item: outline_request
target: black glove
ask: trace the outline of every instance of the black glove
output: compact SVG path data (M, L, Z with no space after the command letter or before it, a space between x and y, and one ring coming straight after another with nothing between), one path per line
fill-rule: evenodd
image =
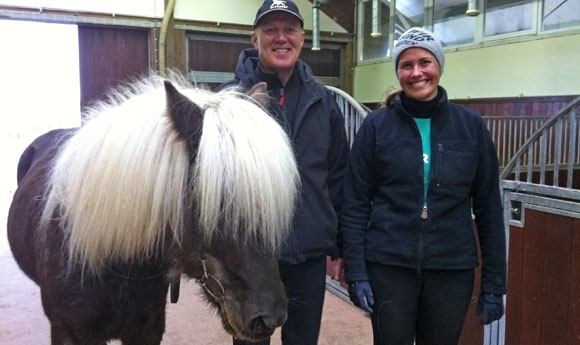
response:
M374 304L374 299L372 291L370 285L368 281L356 281L349 284L348 291L350 300L354 303L354 305L362 309L367 312L372 313L372 309L371 309Z
M478 302L477 313L481 318L481 322L483 325L487 325L494 321L499 320L503 316L504 312L503 296L496 294L491 294L482 292L479 297Z

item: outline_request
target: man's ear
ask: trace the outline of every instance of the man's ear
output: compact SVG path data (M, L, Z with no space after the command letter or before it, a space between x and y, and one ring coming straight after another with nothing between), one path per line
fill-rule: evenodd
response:
M258 49L259 45L258 44L258 36L256 32L254 31L252 31L251 34L251 42L254 48L257 49Z

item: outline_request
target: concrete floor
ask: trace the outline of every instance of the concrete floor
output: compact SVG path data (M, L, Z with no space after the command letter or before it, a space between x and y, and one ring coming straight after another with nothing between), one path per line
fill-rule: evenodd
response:
M14 260L7 243L5 221L10 199L0 198L0 218L2 226L0 230L0 345L50 345L49 330L49 323L42 310L39 294L39 288L21 272ZM231 337L222 329L221 322L216 314L201 298L201 291L194 281L184 281L181 286L180 302L176 304L168 303L166 331L162 345L214 345L231 344ZM372 338L370 320L363 312L331 293L327 291L325 301L319 345L372 345ZM280 345L278 330L272 339L271 345ZM110 344L120 344L118 341Z

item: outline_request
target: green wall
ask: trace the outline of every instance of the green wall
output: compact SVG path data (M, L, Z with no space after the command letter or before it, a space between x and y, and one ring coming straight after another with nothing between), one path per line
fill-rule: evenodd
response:
M447 48L445 52L446 59L444 72L440 84L447 89L450 99L556 96L580 95L580 32L571 35L546 37L539 39L514 41L508 44L483 46L476 48ZM387 88L398 86L392 61L379 63L362 65L355 68L354 83L354 96L359 102L372 103L381 101Z

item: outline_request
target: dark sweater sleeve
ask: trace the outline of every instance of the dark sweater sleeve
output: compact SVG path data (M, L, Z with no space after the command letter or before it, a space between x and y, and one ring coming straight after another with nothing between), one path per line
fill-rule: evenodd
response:
M331 201L336 214L338 224L337 229L337 254L332 258L342 257L343 240L341 223L343 202L343 183L344 175L349 153L349 145L345 128L345 119L332 95L327 90L327 101L329 105L331 126L331 146L328 155L329 172L328 179L329 192Z
M491 136L482 119L477 124L481 133L480 137L478 171L472 187L473 212L475 216L475 222L479 238L482 260L481 292L497 294L506 294L507 261L506 256L506 235L503 217L503 206L501 200L499 181L499 171L497 153Z
M371 202L375 185L372 167L374 158L375 135L372 123L375 112L371 112L366 118L357 133L351 151L344 178L344 199L342 217L343 247L343 254L345 266L345 277L347 282L368 280L365 264L365 240L367 228L371 212Z

